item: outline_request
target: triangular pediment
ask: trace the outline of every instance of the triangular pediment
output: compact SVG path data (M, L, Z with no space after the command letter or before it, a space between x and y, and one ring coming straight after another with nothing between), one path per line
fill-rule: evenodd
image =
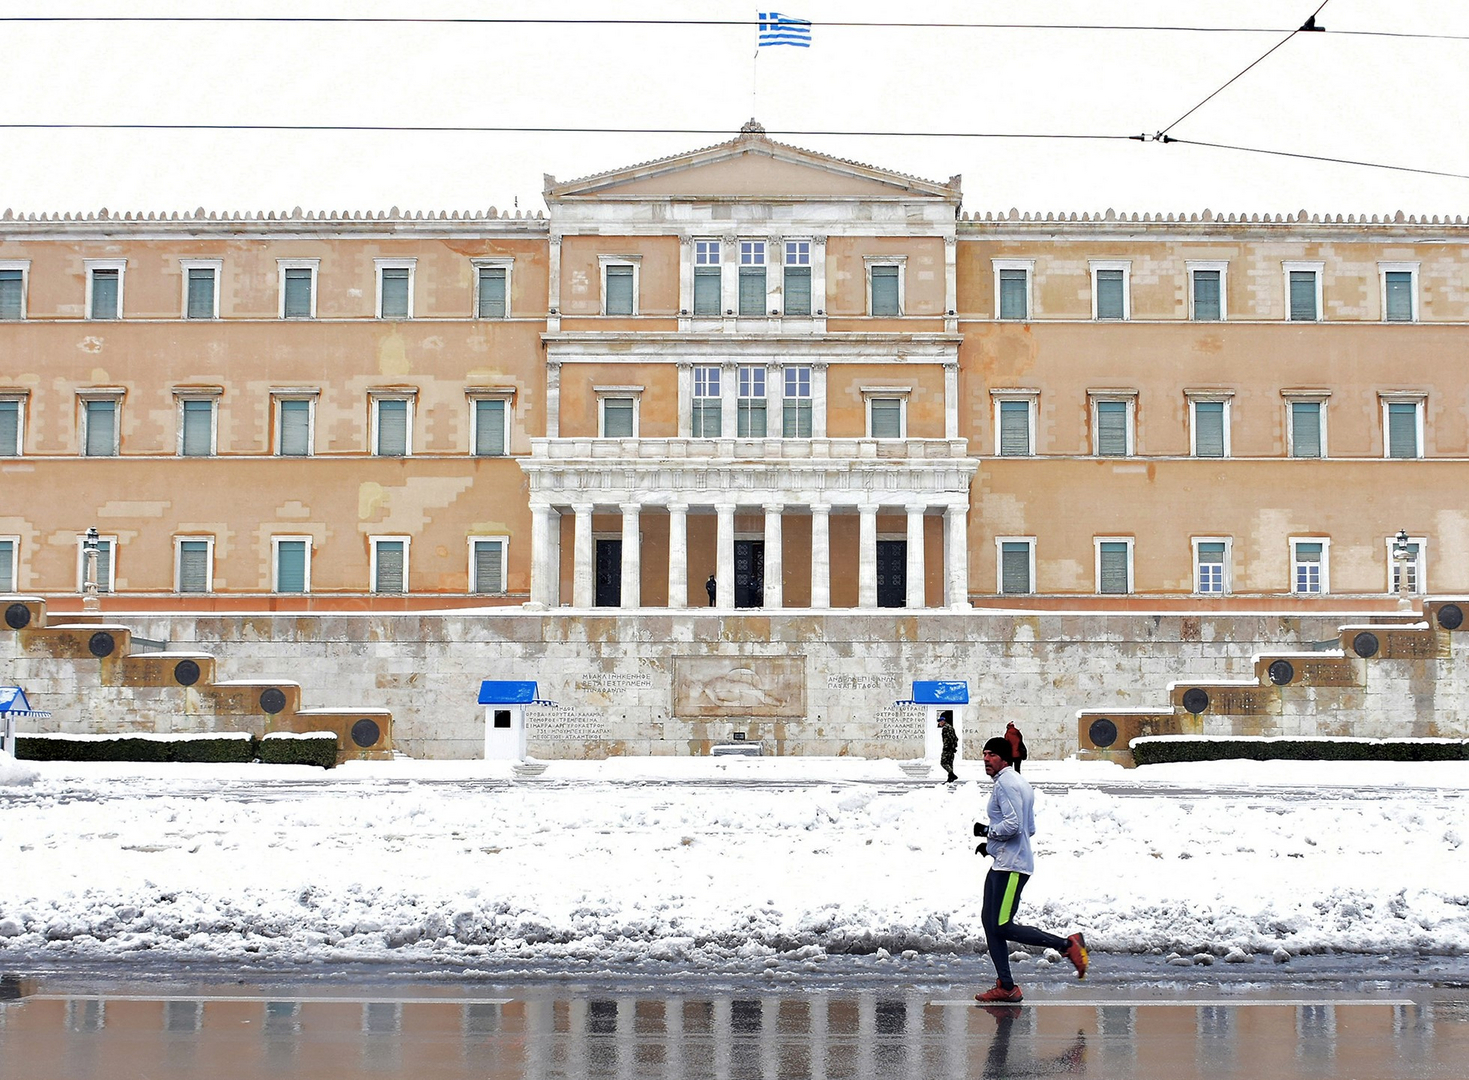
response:
M959 176L940 184L769 140L761 129L748 127L740 136L726 143L565 183L546 177L545 196L548 204L565 200L600 199L746 199L762 201L851 200L937 200L959 204L960 194Z

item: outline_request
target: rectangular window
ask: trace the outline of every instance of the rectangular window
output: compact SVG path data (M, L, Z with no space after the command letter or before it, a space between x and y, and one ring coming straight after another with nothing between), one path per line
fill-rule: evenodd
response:
M405 320L412 317L414 260L377 260L378 282L378 318L393 320Z
M311 539L306 537L276 537L271 539L275 550L273 563L274 571L273 592L283 594L303 594L310 591L310 565Z
M1193 270L1193 304L1192 317L1194 321L1219 321L1222 317L1222 309L1221 270Z
M1093 317L1097 320L1126 320L1129 316L1130 263L1115 261L1091 261L1090 266L1093 279Z
M1024 320L1028 318L1029 273L1026 269L1011 268L999 270L999 318L1003 320Z
M115 320L121 318L122 269L93 267L89 273L90 295L88 317L93 320Z
M1195 540L1194 544L1195 554L1195 591L1200 594L1211 595L1223 595L1228 591L1226 570L1227 566L1227 543L1222 540Z
M1031 400L999 400L998 405L998 444L997 451L1000 456L1028 456L1032 454L1031 424L1032 404Z
M804 366L787 366L784 370L784 391L782 405L782 435L788 438L812 438L812 405L811 368Z
M214 439L215 433L215 401L211 399L182 398L179 402L180 429L178 451L181 456L211 456L215 451Z
M756 366L741 366L738 370L737 435L744 438L764 438L767 434L766 368Z
M186 267L186 297L185 318L190 319L212 319L216 317L216 287L217 279L216 270L212 267L196 267Z
M179 593L206 593L211 591L212 585L211 561L212 551L212 540L204 538L182 539L177 540L177 573L176 588Z
M1000 561L999 569L1000 593L1007 595L1021 595L1034 593L1033 572L1034 540L1008 540L1003 538L998 540Z
M303 266L283 266L282 271L282 317L288 319L307 319L315 317L315 268Z
M1128 456L1131 451L1129 434L1131 405L1130 401L1110 400L1095 401L1096 441L1095 451L1098 456Z
M898 265L876 264L869 267L871 316L894 317L901 315L900 278Z
M1413 276L1411 272L1403 271L1386 271L1384 275L1384 290L1385 294L1384 315L1386 322L1413 322Z
M635 436L635 399L631 397L603 397L601 401L602 437L609 438L631 438Z
M18 591L18 561L17 557L18 541L14 538L0 538L0 593L14 593Z
M605 314L619 316L632 316L635 310L634 267L626 264L607 264L605 268Z
M1098 592L1104 594L1130 594L1132 590L1132 543L1126 540L1098 540L1097 545L1097 572Z
M693 391L691 417L691 437L720 437L722 430L720 368L713 366L693 367Z
M1291 401L1289 405L1290 411L1290 455L1296 458L1324 458L1324 413L1325 403L1320 401Z
M118 423L118 401L114 398L89 398L82 401L83 432L82 437L82 452L84 456L117 456L119 452Z
M411 431L411 403L409 399L393 397L373 397L376 435L374 455L390 457L403 457L409 455Z
M509 293L505 286L509 272L504 266L482 266L478 268L479 278L479 299L475 312L481 319L504 319L510 312Z
M784 313L789 316L805 317L812 315L811 244L809 240L785 242L784 285Z
M1292 592L1299 594L1321 594L1326 592L1327 582L1325 570L1325 558L1326 544L1321 541L1302 541L1292 540L1293 585Z
M1315 270L1288 270L1289 292L1289 321L1315 321L1319 320L1318 297L1319 273Z
M383 594L401 594L407 592L408 572L408 542L406 538L372 538L372 592Z
M694 244L694 273L693 314L700 317L716 317L721 314L722 294L721 244L719 240L695 239Z
M23 400L18 398L0 399L0 457L20 457L23 448L22 431L22 416Z
M504 456L507 452L507 401L503 399L477 399L472 402L474 417L474 456Z
M1193 447L1194 456L1202 458L1223 458L1227 456L1228 443L1227 432L1227 401L1191 400Z
M505 560L506 540L502 538L488 539L473 538L471 542L471 592L479 594L502 594L506 592L505 575Z
M278 438L277 453L281 456L305 457L313 454L314 398L290 398L282 397L277 399L278 417Z
M874 397L869 399L870 427L869 437L876 439L900 439L904 437L903 428L903 400L899 398Z
M740 254L738 312L742 316L759 316L765 314L766 288L766 244L762 241L740 241Z
M116 537L102 537L97 540L96 579L98 593L112 593L115 568L116 544ZM78 537L78 592L84 591L87 571L87 563L84 537Z
M0 264L0 321L11 321L25 319L25 308L26 264Z
M1425 542L1423 538L1409 538L1407 546L1408 559L1405 564L1407 575L1407 591L1414 594L1426 592L1426 588L1422 587L1424 580L1422 557ZM1389 571L1388 589L1393 595L1400 591L1402 581L1400 571L1404 564L1399 563L1396 537L1388 537L1386 541Z
M1386 457L1398 459L1413 459L1422 457L1419 434L1421 411L1421 401L1388 401L1384 403L1386 426Z

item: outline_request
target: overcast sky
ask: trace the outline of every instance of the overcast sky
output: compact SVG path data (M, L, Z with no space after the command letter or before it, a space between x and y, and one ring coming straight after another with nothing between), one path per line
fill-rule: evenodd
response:
M990 2L935 0L779 0L781 9L814 22L813 47L755 49L755 26L0 23L0 92L6 123L374 124L711 129L732 134L753 114L781 141L932 179L962 173L965 210L1277 211L1469 213L1469 180L1154 142L794 135L789 130L1124 135L1164 130L1312 14L1321 0L1121 0ZM0 211L240 209L424 209L542 208L543 172L565 180L722 141L717 134L563 134L19 130L0 126ZM1469 4L1461 0L1328 0L1317 21L1329 30L1460 35L1465 41L1300 33L1169 132L1180 138L1469 174ZM417 0L413 2L281 0L231 4L152 0L0 0L0 16L181 14L755 20L758 0L649 0L640 4L561 0ZM1068 23L1275 28L1272 33L839 27L831 21Z

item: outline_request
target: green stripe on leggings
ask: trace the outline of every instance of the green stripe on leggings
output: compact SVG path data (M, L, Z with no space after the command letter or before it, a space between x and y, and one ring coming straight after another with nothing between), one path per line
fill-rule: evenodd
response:
M1001 926L1012 921L1020 877L1019 872L1010 872L1000 908L998 922Z

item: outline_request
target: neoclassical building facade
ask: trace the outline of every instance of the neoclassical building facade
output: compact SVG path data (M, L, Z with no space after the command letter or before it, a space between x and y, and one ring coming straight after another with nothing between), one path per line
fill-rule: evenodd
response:
M28 213L0 217L0 591L41 595L57 610L79 605L86 530L97 529L99 588L114 606L152 611L392 611L490 606L589 609L1297 609L1390 606L1399 581L1391 538L1410 537L1409 590L1469 593L1469 377L1469 228L1459 219L1291 214L981 214L964 210L959 177L937 183L776 143L754 124L721 145L563 183L547 177L544 213Z

